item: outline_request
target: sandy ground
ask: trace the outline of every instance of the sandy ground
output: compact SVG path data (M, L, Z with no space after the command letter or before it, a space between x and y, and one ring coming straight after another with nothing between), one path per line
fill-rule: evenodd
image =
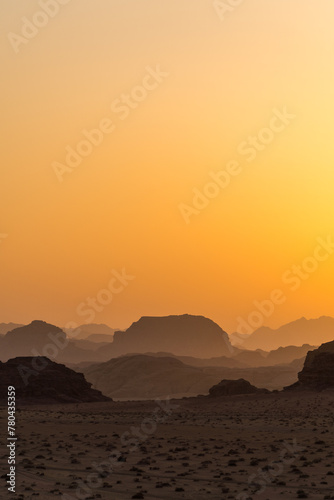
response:
M83 498L98 499L189 499L193 500L252 499L267 500L304 498L319 499L334 499L334 392L317 394L305 393L298 396L290 394L272 394L265 396L232 397L221 399L193 399L173 401L169 404L152 402L126 402L52 406L18 407L17 420L18 437L17 458L17 482L15 494L6 494L5 478L1 478L0 498L24 499ZM8 471L6 449L2 445L1 460L2 475ZM6 432L5 409L1 408L1 438Z

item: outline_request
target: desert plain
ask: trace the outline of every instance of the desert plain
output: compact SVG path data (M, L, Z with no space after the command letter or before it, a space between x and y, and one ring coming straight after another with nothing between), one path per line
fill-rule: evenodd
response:
M17 405L17 493L9 495L13 500L26 499L86 499L215 500L269 500L302 498L317 499L334 499L334 390L326 390L319 393L310 391L256 394L215 398L203 397L164 401L141 401L88 403L57 405ZM6 426L6 408L0 408L1 428ZM7 452L1 453L1 470L7 470ZM3 475L2 493L6 491L5 480Z

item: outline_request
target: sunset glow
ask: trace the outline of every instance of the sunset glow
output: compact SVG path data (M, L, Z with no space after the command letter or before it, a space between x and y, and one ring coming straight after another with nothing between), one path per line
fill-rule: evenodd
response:
M310 318L334 314L332 295L334 264L333 194L334 174L333 118L334 114L333 23L334 3L298 0L244 1L220 19L212 1L180 0L64 1L53 16L46 14L45 25L29 32L29 23L44 2L10 0L1 4L1 23L6 43L1 43L3 103L1 126L2 150L0 217L1 321L26 323L38 318L59 326L91 320L122 329L144 316L190 313L209 317L230 333L236 330L240 319L245 319L278 288L286 296L263 321L266 326L277 326L304 316ZM95 297L94 318L81 305ZM319 249L319 240L327 242L327 248ZM301 280L298 288L293 276Z

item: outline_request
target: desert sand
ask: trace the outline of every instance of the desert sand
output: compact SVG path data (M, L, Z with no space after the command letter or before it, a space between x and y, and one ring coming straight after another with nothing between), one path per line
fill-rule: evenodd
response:
M195 500L252 499L267 500L303 498L322 499L334 498L334 453L333 449L334 391L321 392L277 393L262 395L232 396L221 398L194 398L158 403L154 401L85 403L80 404L20 407L18 401L17 426L18 445L17 450L17 491L9 496L14 499L88 498L93 499L187 499ZM1 470L7 470L7 454L1 454ZM5 409L1 407L1 425L5 426ZM109 467L111 454L115 456L113 470ZM86 485L86 492L80 488Z

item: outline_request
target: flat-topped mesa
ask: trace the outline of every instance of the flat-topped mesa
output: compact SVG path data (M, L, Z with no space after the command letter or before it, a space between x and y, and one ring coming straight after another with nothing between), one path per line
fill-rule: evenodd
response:
M2 398L6 397L8 385L15 387L17 400L21 403L43 403L47 404L60 403L71 403L111 401L111 399L103 395L101 392L91 388L91 384L87 382L83 374L74 371L61 364L56 363L45 357L19 357L9 360L5 363L0 363L0 393Z
M111 357L114 357L129 353L162 352L167 352L179 355L210 358L216 356L231 355L233 348L230 343L227 333L211 320L201 316L186 315L159 317L142 317L139 321L135 322L124 332L115 332L113 343L108 347Z

